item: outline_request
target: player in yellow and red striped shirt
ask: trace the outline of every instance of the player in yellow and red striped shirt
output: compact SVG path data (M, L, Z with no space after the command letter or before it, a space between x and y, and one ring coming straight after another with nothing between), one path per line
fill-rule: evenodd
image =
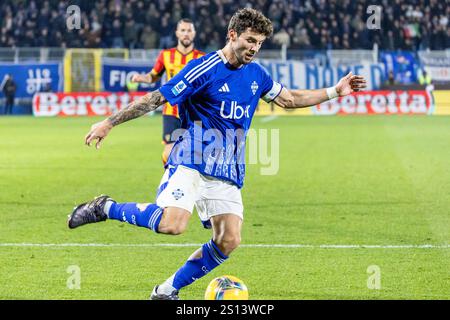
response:
M177 46L169 49L165 49L161 51L151 72L145 75L134 75L131 80L133 82L153 83L159 80L165 72L168 80L181 71L190 60L199 58L205 54L204 52L194 49L194 39L196 34L194 25L192 20L188 19L182 19L177 24L177 28L175 33L178 40ZM175 141L172 138L172 133L181 127L177 105L172 106L168 102L163 107L163 144L165 144L162 156L163 163L165 164Z

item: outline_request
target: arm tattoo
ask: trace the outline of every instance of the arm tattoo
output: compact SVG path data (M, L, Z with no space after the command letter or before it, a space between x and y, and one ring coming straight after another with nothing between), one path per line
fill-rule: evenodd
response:
M156 90L130 103L123 109L117 113L113 115L108 118L112 125L115 126L127 121L134 119L154 110L158 108L161 104L165 104L166 100L158 90Z

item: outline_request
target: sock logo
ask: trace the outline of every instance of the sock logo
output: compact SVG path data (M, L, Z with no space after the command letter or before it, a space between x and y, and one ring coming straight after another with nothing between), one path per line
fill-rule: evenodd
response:
M204 273L206 274L210 272L207 268L206 266L202 266L202 268L201 268Z
M174 190L172 193L172 194L176 200L178 200L184 196L184 194L182 190L178 188L179 189Z

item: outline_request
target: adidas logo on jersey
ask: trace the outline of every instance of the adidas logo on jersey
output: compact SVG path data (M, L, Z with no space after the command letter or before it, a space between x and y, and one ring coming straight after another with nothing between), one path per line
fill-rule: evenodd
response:
M230 92L230 90L227 83L225 83L219 90L219 92Z

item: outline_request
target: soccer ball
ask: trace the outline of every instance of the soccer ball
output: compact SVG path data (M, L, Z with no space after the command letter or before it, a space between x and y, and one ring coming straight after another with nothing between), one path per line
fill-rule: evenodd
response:
M215 278L211 281L208 286L205 293L205 300L248 300L248 290L246 286L243 281L233 276L227 275Z

